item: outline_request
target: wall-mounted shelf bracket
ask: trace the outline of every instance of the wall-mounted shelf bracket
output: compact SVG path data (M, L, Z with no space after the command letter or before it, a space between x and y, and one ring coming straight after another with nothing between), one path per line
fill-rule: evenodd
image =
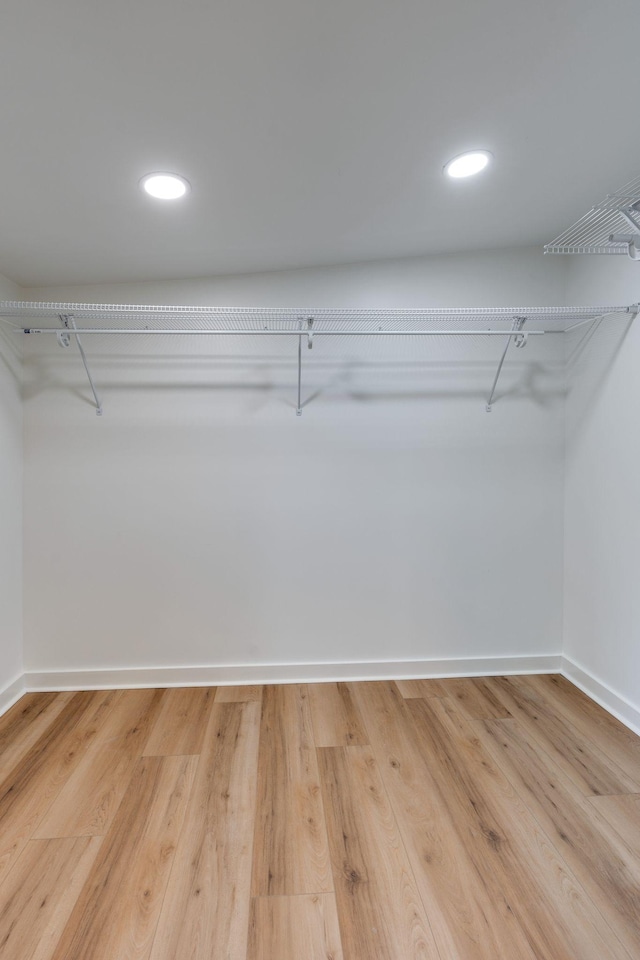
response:
M627 254L631 260L640 260L640 233L635 234L611 234L609 239L611 243L620 244L625 244L627 247Z
M631 228L632 232L629 234L624 234L614 233L610 235L609 241L614 244L625 244L627 248L627 255L634 260L640 260L640 201L620 209L619 213L622 218Z
M79 334L77 332L76 324L72 314L59 314L59 319L63 327L57 334L58 343L64 347L69 346L72 331L74 333L79 352L85 369L93 395L96 407L96 415L102 416L103 409L101 400L97 392Z
M510 345L513 339L516 347L521 348L526 347L528 340L528 333L521 333L527 318L525 317L513 317L512 331L508 338L501 356L488 400L486 406L486 412L491 414L496 390L504 362Z

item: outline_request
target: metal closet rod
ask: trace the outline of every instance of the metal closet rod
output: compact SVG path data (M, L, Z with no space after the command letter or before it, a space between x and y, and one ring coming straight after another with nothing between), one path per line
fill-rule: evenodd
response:
M156 335L221 336L281 336L304 337L309 335L307 328L300 330L239 330L235 329L217 330L180 328L156 329L134 328L84 328L78 327L73 330L74 334L125 335L139 335L152 336ZM519 333L507 330L437 330L433 331L417 330L348 330L319 330L314 328L312 332L313 339L320 336L486 336L516 337ZM59 334L59 328L42 328L26 327L19 330L25 334ZM563 333L563 331L528 330L528 335L533 336L551 333ZM589 320L597 319L591 316Z

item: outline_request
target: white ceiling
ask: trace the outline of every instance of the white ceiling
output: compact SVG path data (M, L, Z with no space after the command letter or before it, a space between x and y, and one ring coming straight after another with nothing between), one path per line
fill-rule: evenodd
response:
M111 0L101 3L71 0L3 0L0 15L0 271L24 285L182 278L545 242L551 239L595 201L640 172L637 57L640 11L638 0L177 0ZM167 169L189 178L193 192L185 202L163 205L144 196L136 185L143 173ZM449 157L477 146L494 152L493 169L469 181L447 181L440 170Z

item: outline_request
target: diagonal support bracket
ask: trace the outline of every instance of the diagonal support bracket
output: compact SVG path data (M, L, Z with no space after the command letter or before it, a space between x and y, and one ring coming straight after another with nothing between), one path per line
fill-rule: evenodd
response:
M299 332L298 341L298 371L296 416L302 416L302 410L301 387L302 383L302 340L305 333L307 337L307 345L308 349L313 349L313 330L314 318L308 317L305 322L301 317L298 321Z
M70 334L74 334L79 351L89 382L93 395L96 407L96 415L102 416L103 409L101 400L97 392L79 334L76 331L76 324L73 315L69 314L59 314L59 319L64 329L58 333L58 341L61 346L68 346L70 341Z
M514 317L513 320L511 333L509 335L500 360L498 366L489 397L486 406L486 412L491 413L497 387L500 376L511 341L514 340L516 347L525 347L527 343L528 335L521 332L526 321L526 317Z

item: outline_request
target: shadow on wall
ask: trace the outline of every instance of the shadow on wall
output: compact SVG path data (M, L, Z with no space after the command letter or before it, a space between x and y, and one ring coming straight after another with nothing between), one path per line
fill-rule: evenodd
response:
M566 350L567 378L567 392L573 401L571 405L570 428L576 430L588 417L591 409L596 402L610 371L614 365L634 321L633 317L618 315L612 318L599 318L585 332L581 330L567 335Z
M516 380L510 385L497 390L493 400L493 405L509 398L527 400L542 408L547 407L565 396L566 388L560 383L550 387L549 379L551 371L540 362L520 365ZM349 395L352 399L371 402L376 400L437 399L455 398L460 399L475 399L486 403L491 386L492 380L488 379L486 388L460 390L431 387L420 391L386 392L365 392L357 390L350 391ZM504 370L504 381L514 377L514 367ZM487 374L495 374L494 368L487 368Z
M16 385L20 388L22 380L22 357L20 340L18 336L12 331L0 324L0 362Z
M302 388L303 408L318 400L333 402L346 399L365 404L446 399L476 400L486 405L496 371L496 360L449 362L426 360L306 360L303 366ZM130 394L158 391L206 392L219 393L257 392L294 408L298 365L289 358L220 356L214 358L198 355L167 358L150 355L121 356L100 354L91 364L101 391L108 397L109 391L122 390ZM494 403L510 398L528 401L544 409L565 398L564 369L558 364L533 358L528 362L512 361L505 364ZM79 356L65 353L64 357L41 355L29 358L24 394L26 400L33 399L52 391L63 391L90 406L94 406Z

